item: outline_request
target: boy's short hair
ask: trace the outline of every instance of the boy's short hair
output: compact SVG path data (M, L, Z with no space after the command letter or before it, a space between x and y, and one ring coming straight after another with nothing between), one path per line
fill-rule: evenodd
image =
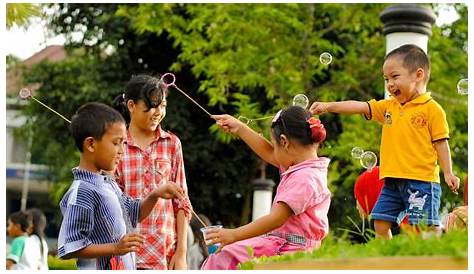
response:
M125 124L125 121L121 114L113 108L102 103L94 102L88 103L81 106L73 117L70 126L70 130L75 142L77 148L83 153L83 143L86 138L91 137L100 140L105 133L110 124L119 122Z
M404 67L408 69L411 72L413 72L419 68L422 68L425 72L425 83L427 83L429 79L430 75L430 61L426 53L419 47L415 45L411 44L407 44L399 47L393 50L387 54L384 61L390 58L395 56L399 56L403 59L403 63Z
M18 211L11 214L8 219L13 223L16 224L20 225L21 229L23 232L27 232L28 230L32 225L32 216L26 212L24 211Z

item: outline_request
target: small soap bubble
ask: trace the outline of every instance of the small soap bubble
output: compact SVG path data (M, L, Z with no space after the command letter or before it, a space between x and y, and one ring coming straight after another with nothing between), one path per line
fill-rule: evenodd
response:
M466 78L458 81L457 86L457 90L459 94L463 95L467 95L468 93L468 79Z
M362 148L358 147L354 147L351 151L351 153L352 157L356 159L360 159L362 154L364 153L364 150Z
M330 53L326 52L325 52L321 54L319 60L320 58L320 62L325 65L329 65L332 61L332 55Z
M362 166L370 171L376 166L377 162L377 158L376 154L370 151L363 152L360 158L360 162Z
M299 106L305 109L307 108L309 104L309 100L307 96L303 94L297 94L293 99L293 106Z

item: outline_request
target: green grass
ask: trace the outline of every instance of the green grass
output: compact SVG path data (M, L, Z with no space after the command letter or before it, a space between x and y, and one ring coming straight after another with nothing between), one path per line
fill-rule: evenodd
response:
M64 260L62 260L57 257L49 255L48 258L48 266L50 270L73 270L77 269L76 263L76 259Z
M379 239L374 239L365 244L352 244L344 239L339 239L329 236L323 241L321 248L313 251L295 253L271 257L264 257L257 259L253 259L240 265L240 269L253 269L256 264L272 262L291 262L301 260L312 260L334 258L357 258L372 257L395 256L448 256L456 258L467 258L468 250L468 235L467 231L451 231L450 233L444 234L440 237L431 237L424 239L417 235L411 234L404 234L396 236L391 241L386 241Z

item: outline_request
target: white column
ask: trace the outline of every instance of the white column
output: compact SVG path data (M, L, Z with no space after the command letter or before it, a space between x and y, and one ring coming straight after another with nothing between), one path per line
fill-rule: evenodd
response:
M257 219L270 213L272 201L272 191L264 190L255 190L253 196L252 221L253 221Z
M270 179L259 178L261 179L256 179L252 181L254 187L253 198L252 217L252 221L257 219L270 213L272 202L273 186L274 188L275 183Z

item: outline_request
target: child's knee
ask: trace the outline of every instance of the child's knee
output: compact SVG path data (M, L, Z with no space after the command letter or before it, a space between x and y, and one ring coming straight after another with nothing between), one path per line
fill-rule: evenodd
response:
M374 220L374 227L377 233L386 232L388 232L390 230L392 223L388 221L380 220Z

